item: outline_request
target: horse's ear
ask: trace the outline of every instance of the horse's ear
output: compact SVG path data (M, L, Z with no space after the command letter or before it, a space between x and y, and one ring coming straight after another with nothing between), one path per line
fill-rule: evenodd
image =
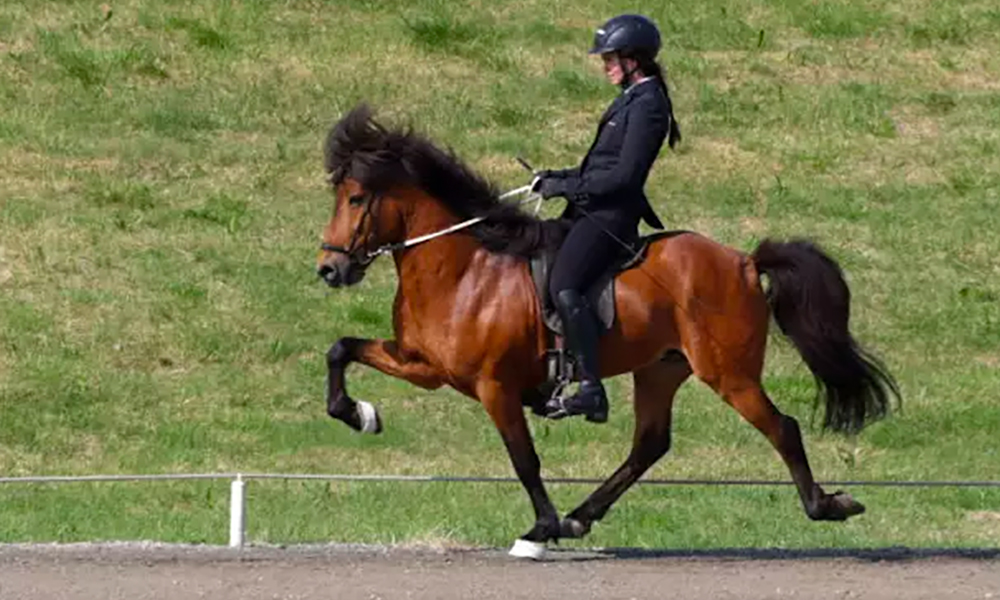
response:
M361 101L349 111L345 117L348 120L353 123L365 123L373 120L373 111L370 105L365 101Z
M359 141L367 139L373 136L378 137L384 134L387 130L376 119L372 107L366 102L362 101L347 113L341 120L348 137Z

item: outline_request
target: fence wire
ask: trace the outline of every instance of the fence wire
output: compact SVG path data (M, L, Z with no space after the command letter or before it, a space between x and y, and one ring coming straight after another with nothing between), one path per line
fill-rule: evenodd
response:
M0 477L0 484L7 484L144 481L195 480L268 480L272 479L291 480L312 480L358 482L452 483L483 483L506 484L519 483L519 479L512 477L429 475L330 474L232 473L85 475L76 476L66 475ZM926 488L987 488L1000 487L1000 481L936 480L830 480L816 482L824 486ZM673 486L795 486L794 482L783 480L738 479L639 479L635 485ZM543 483L558 485L598 485L604 483L604 479L592 478L554 477L545 479Z

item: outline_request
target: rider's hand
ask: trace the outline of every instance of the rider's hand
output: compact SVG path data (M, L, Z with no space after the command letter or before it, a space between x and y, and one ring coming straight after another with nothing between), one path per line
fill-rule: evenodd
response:
M562 179L553 177L544 177L539 179L536 192L540 194L544 200L559 196L564 196L566 191L566 181Z
M531 191L539 194L545 199L547 199L564 194L564 183L560 178L552 176L552 171L548 170L537 171L531 185Z
M530 191L535 193L539 192L541 185L542 180L551 175L552 171L548 170L541 170L534 173L534 177L531 183Z

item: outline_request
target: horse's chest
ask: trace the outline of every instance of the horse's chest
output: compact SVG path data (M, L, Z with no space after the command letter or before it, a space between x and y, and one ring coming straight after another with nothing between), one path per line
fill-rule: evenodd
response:
M462 353L461 342L463 335L457 331L449 312L445 306L427 307L413 307L405 304L401 305L395 325L396 341L404 351L421 356L427 362L450 374L456 370L456 365L460 364Z

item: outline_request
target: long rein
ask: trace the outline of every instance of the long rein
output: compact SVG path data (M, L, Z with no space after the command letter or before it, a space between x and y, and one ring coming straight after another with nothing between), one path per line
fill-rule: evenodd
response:
M464 229L483 221L488 217L483 216L472 218L441 230L392 244L386 244L366 254L365 261L370 262L382 255L405 249ZM522 205L533 201L537 201L536 209L537 213L542 199L540 195L531 191L533 185L529 184L509 191L499 196L500 201L526 194L526 197L517 204Z

